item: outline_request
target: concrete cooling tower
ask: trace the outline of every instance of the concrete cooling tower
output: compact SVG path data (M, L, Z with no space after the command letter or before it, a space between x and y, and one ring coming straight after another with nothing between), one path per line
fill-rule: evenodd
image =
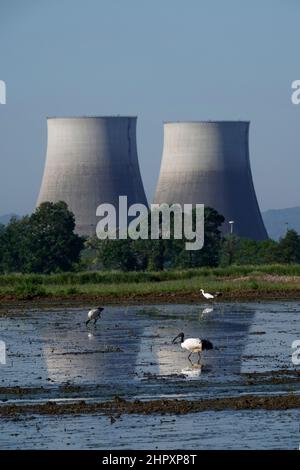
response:
M267 234L258 205L252 179L249 156L248 142L249 122L170 122L164 124L164 140L163 153L160 173L154 203L204 204L214 208L226 218L222 228L224 234L230 231L229 221L234 221L234 232L242 237L258 240L267 239Z
M48 142L45 169L37 205L45 201L57 202L65 201L75 216L76 222L76 232L82 235L95 235L97 223L100 219L96 215L96 208L103 203L111 203L118 211L118 197L125 194L128 199L128 205L139 203L147 205L147 203L139 168L136 141L136 117L77 117L75 118L48 118Z

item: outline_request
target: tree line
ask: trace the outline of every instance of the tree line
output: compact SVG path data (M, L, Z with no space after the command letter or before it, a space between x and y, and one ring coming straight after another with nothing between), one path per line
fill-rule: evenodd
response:
M26 216L19 219L13 218L7 226L0 226L0 272L5 273L17 272L24 273L47 273L77 270L92 270L96 269L130 271L158 271L168 269L184 269L208 266L207 267L251 264L300 263L300 237L295 230L288 230L285 236L277 242L273 240L256 241L240 238L233 234L222 236L221 226L225 218L212 208L205 208L204 217L204 246L201 250L189 251L185 249L186 238L178 240L171 236L169 240L157 239L139 240L100 240L95 237L85 239L75 233L75 218L64 202L53 203L45 202L39 206L31 216Z
M14 218L5 226L0 226L0 272L41 273L46 273L72 270L80 260L80 256L84 246L84 240L74 233L75 225L74 215L69 211L67 205L63 202L54 203L46 202L39 206L31 216L25 216L20 219Z

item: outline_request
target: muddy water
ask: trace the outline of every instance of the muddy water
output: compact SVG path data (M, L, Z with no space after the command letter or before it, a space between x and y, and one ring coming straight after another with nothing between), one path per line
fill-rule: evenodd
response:
M123 416L111 424L110 418L96 415L92 416L41 417L35 416L30 420L8 421L0 425L5 429L1 438L1 448L21 449L25 448L54 449L171 449L179 448L188 449L297 449L300 441L299 434L300 412L262 411L255 412L243 411L233 413L232 411L206 412L183 416Z
M229 396L237 396L243 393L263 394L299 392L300 366L293 366L291 359L291 343L300 337L300 302L272 302L267 303L219 303L213 307L206 305L156 305L107 307L96 328L85 326L86 308L9 311L5 316L0 317L0 340L5 341L7 350L7 364L0 367L0 406L9 403L40 403L45 401L84 400L96 401L109 400L117 395L128 399L179 398L187 399ZM123 416L117 420L104 416L20 416L17 420L2 418L0 425L0 448L125 448L297 448L299 439L299 410L286 411L243 410L239 411L211 411L182 416ZM204 354L199 364L196 355L190 363L185 352L171 341L181 330L188 336L196 336L209 339L214 343L215 349Z

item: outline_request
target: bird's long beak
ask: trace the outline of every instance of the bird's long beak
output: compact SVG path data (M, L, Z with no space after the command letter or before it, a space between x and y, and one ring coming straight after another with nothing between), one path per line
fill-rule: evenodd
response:
M180 334L178 335L172 340L172 344L174 344L178 338L180 338L181 335Z

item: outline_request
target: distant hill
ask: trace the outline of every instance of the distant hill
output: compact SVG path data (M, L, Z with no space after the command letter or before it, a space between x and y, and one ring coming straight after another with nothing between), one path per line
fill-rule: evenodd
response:
M11 213L12 214L7 214L0 216L0 224L6 225L10 220L12 217L16 217L19 218L19 216L15 214Z
M275 209L269 210L262 212L262 216L267 230L270 238L277 240L285 234L288 226L288 229L293 229L300 233L300 207L292 207L294 208L279 209Z

